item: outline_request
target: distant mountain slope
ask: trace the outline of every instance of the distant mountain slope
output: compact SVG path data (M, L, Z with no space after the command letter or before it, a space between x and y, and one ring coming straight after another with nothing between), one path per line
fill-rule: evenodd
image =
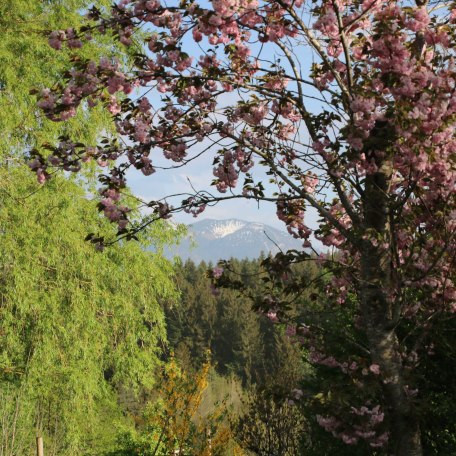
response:
M266 254L270 252L277 253L280 249L284 251L291 249L302 249L302 241L294 239L286 232L261 223L244 221L236 219L220 220L205 219L188 226L188 235L180 245L173 247L166 253L168 257L177 256L185 260L189 258L198 263L203 261L215 263L221 259L228 259L232 257L240 259L246 258L251 259L258 258L262 252Z

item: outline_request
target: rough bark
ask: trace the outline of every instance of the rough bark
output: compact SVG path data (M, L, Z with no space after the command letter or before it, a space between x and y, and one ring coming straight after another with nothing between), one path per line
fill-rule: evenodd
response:
M416 412L410 399L405 392L402 362L398 338L395 329L398 316L397 309L393 309L393 302L388 291L391 287L393 280L389 248L375 246L366 238L361 249L361 308L371 352L372 361L380 366L383 387L387 410L391 420L390 449L395 456L422 456L422 449L419 422ZM388 159L376 160L379 171L366 177L365 190L363 199L364 231L368 236L372 235L383 240L379 244L388 245L391 234L388 191L391 172Z

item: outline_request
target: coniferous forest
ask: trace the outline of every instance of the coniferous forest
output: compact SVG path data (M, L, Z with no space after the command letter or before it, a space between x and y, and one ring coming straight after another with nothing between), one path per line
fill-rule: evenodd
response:
M0 0L0 347L0 456L243 456L456 456L456 287L455 283L456 233L456 3L438 1L306 0ZM182 215L205 216L217 205L232 219L254 214L242 204L271 205L286 234L302 247L286 251L270 238L278 253L263 252L257 259L222 258L215 264L168 257L172 247L189 239Z

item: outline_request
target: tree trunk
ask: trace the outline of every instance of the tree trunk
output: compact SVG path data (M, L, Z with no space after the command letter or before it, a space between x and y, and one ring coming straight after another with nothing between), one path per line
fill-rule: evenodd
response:
M386 411L391 415L391 429L390 438L393 454L397 456L421 456L422 454L419 423L413 405L405 392L404 388L402 364L398 349L399 345L397 337L394 330L377 323L381 320L380 316L373 308L372 304L382 300L382 290L372 291L367 293L369 301L365 303L365 310L372 313L363 317L367 322L367 335L371 351L372 361L380 366L381 375L385 398Z
M395 326L400 315L400 310L393 308L393 300L389 291L393 284L393 269L391 265L391 232L389 208L390 204L388 192L390 184L391 168L387 159L376 159L378 171L366 177L365 190L363 197L364 232L367 236L361 248L361 284L360 288L361 310L371 353L372 362L379 364L385 399L386 411L391 418L390 447L394 456L422 456L419 421L411 400L407 395L404 389L403 368ZM370 239L375 239L373 244Z

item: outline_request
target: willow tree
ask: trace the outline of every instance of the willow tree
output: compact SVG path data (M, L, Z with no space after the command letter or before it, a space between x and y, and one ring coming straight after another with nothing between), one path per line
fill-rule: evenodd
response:
M425 1L334 0L230 0L163 2L156 0L121 0L107 16L92 8L90 30L104 32L137 53L134 67L126 69L116 60L76 61L63 87L41 90L38 103L46 116L55 122L75 115L78 107L103 102L114 118L118 133L129 138L126 142L82 145L66 139L46 153L35 151L30 164L41 183L48 179L53 167L78 172L81 161L95 159L101 165L112 165L102 176L104 187L100 208L118 227L119 237L132 236L143 227L129 224L128 210L116 201L129 169L136 169L153 179L155 156L160 153L178 167L209 154L208 166L213 168L215 191L208 188L183 196L147 202L160 219L182 209L197 215L209 204L237 197L273 202L292 236L302 239L304 248L312 246L312 231L325 245L338 249L340 254L326 264L335 273L330 293L337 305L352 301L356 308L352 322L364 333L365 343L356 359L338 359L314 346L312 360L343 372L349 385L356 385L360 392L317 418L321 426L349 445L362 444L400 455L422 455L420 424L426 401L416 389L416 368L428 355L437 321L451 317L454 310L455 128L456 101L454 56L456 11L453 3ZM49 36L52 48L76 49L86 41L86 30L56 30ZM287 263L306 260L305 250L281 256L269 269L287 287ZM282 318L282 302L272 294L263 303L271 318ZM310 206L322 217L316 230L306 223L306 211ZM137 97L122 99L136 87L144 88ZM261 177L265 171L270 176L270 185L262 185ZM141 29L150 33L144 42L136 33Z
M161 300L176 300L176 292L172 280L172 265L160 255L147 252L144 247L153 237L155 244L171 241L172 237L160 228L142 237L143 244L117 245L104 255L97 252L84 240L88 230L105 231L107 223L96 214L96 203L86 199L84 189L72 182L59 177L49 187L39 188L26 170L9 168L8 173L0 171L1 182L0 303L1 338L0 343L0 417L2 424L0 447L5 455L31 455L36 429L44 434L47 454L98 454L108 449L115 433L115 420L121 420L120 392L132 392L153 386L154 374L166 343L166 335Z
M164 341L163 317L159 301L175 297L170 268L160 255L145 254L143 246L121 246L104 258L98 257L85 245L86 228L104 230L102 224L92 211L95 203L85 200L85 190L74 181L59 180L52 188L41 191L25 172L24 151L31 145L54 141L66 134L81 141L95 141L101 132L113 131L108 113L102 109L81 112L66 124L45 122L29 92L32 85L43 87L61 78L70 62L70 52L49 53L47 32L58 26L68 28L80 26L84 20L84 12L89 6L106 7L111 3L106 0L88 1L84 0L40 1L9 0L0 4L0 26L2 33L0 52L0 300L0 452L5 455L31 454L36 430L44 433L47 454L65 454L98 453L112 440L114 421L121 418L118 392L150 385L154 378L153 371L157 364L160 344ZM80 52L85 57L116 56L124 62L128 61L129 53L109 40L99 38ZM144 242L160 244L174 237L159 229L142 238ZM121 300L116 286L124 277L129 283L118 284L130 296ZM149 269L147 276L136 274L140 265ZM49 220L54 220L57 225L49 226Z

